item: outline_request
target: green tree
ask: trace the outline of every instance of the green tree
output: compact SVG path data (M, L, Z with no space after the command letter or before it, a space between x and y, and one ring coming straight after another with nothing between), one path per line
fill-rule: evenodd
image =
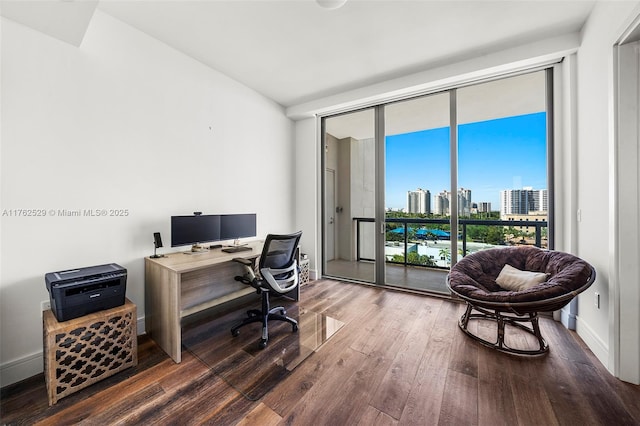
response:
M435 266L435 262L432 259L425 255L420 255L416 252L409 252L407 258L407 262L411 264L421 265L426 266Z
M505 231L503 227L499 226L489 226L487 232L485 242L489 244L496 245L505 245Z
M467 231L466 235L467 237L467 241L484 242L486 241L490 226L482 225L467 225Z
M448 248L443 248L439 250L439 254L440 258L445 260L448 262L452 261L451 260L451 256L450 249Z
M416 252L409 252L407 256L407 263L409 264L425 266L437 266L435 261L428 256L424 255L420 255ZM396 263L404 263L405 259L403 254L394 254L388 261Z

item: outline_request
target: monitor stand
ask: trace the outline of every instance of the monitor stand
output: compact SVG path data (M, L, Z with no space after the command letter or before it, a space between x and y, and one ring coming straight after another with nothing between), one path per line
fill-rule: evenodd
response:
M249 244L247 243L241 243L239 238L236 238L235 240L234 238L233 245L229 247L237 247L246 246Z

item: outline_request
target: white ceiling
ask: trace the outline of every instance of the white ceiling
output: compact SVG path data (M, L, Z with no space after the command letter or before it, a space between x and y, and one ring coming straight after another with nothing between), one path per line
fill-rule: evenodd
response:
M331 10L322 8L312 0L172 0L100 0L97 8L250 87L285 107L292 106L458 61L481 56L546 38L577 32L582 28L594 4L591 0L566 1L522 0L452 0L444 1L422 0L349 0L342 8ZM2 15L76 45L80 44L96 5L96 0L0 0Z
M141 1L101 0L97 8L131 25L252 88L286 107L420 71L446 63L463 60L550 37L580 31L593 7L594 1L513 1L349 0L342 8L331 10L321 8L312 0L259 0Z

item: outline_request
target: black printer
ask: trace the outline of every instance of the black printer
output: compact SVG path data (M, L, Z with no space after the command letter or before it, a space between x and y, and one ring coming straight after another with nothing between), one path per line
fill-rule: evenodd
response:
M65 321L98 311L112 308L123 305L125 301L127 270L119 265L113 263L109 264L87 267L57 272L52 272L45 275L46 286L50 296L51 309L58 321Z

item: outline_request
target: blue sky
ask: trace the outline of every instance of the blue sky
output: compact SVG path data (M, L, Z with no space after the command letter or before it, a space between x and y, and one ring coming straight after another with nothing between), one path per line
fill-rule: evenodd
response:
M504 189L520 189L525 186L537 189L546 189L546 112L536 113L466 124L458 126L458 187L472 190L472 202L492 202L492 210L499 210L499 192ZM439 128L386 137L386 208L406 208L406 191L421 188L430 191L432 197L445 189L449 189L450 175L449 128Z

